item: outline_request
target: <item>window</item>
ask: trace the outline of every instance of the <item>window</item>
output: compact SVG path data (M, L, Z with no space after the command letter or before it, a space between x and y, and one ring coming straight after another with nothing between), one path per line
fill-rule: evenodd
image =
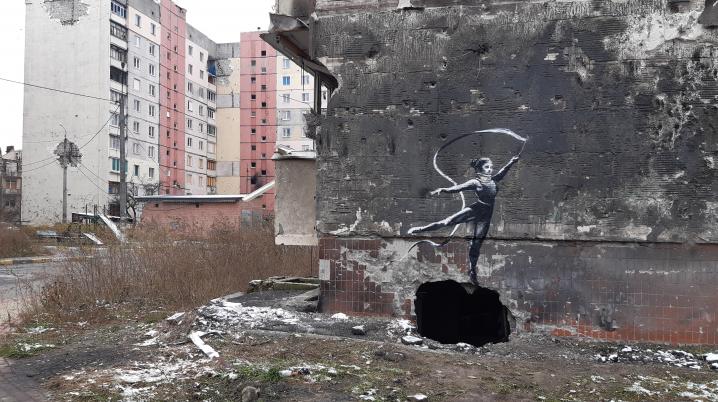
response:
M127 55L126 51L119 47L111 44L110 49L110 54L111 58L119 61L124 63L127 59Z
M256 117L256 111L251 111L250 113L250 117Z
M267 120L265 119L261 119L261 123L262 125L266 125L267 124Z
M133 60L133 65L135 69L140 69L141 67L141 63L139 58L138 57L134 57Z
M148 177L150 178L154 178L155 170L155 169L151 167L149 168L148 169Z
M267 138L266 136L262 136L261 139L262 142L266 142Z
M137 155L141 154L142 151L141 146L140 144L136 143L134 143L133 146L133 153Z
M156 72L155 65L151 64L149 64L149 75L151 76L155 76Z
M156 95L156 86L152 84L149 84L148 91L150 95L150 96L155 97Z
M260 55L264 57L264 56L268 55L267 54L266 50L262 50L260 53Z
M109 123L113 126L119 126L119 114L117 113L112 113L111 119L111 123Z
M284 58L283 61L283 68L286 69L290 68L290 59L288 58Z
M192 139L193 138L189 137L187 139L187 146L190 147L192 146Z
M200 51L199 56L200 61L204 61L204 54L205 53L201 52Z
M194 110L193 106L193 102L192 101L188 101L187 105L188 111L193 112Z
M156 35L156 25L154 23L150 23L150 31L152 35ZM155 53L151 52L149 53L153 54Z
M283 85L286 86L290 85L291 83L291 77L289 76L283 76L282 81Z
M250 134L256 134L256 128L251 128L250 132L252 133Z
M198 110L198 112L200 116L204 116L204 107L203 105L199 105Z
M111 9L112 13L120 17L125 18L126 18L126 7L121 4L114 1L112 1L111 4Z
M262 66L261 69L261 73L265 73L267 72L267 68L264 66Z
M199 72L200 79L204 79L204 72L205 71L201 70Z
M251 168L256 168L256 162L251 162L250 165Z
M215 153L215 146L217 146L213 143L209 142L206 144L208 145L207 149L209 153ZM210 169L210 163L215 163L217 162L209 161L208 162L208 169ZM211 170L215 170L213 167Z
M111 26L111 27L110 31L111 35L122 40L127 40L127 29L121 25L113 21L110 22Z
M201 141L198 141L198 148L199 150L203 150L203 145L204 145L203 141L199 140Z
M121 93L113 90L111 90L111 99L113 102L118 103L123 96Z
M256 94L251 94L250 97L251 100L256 100Z
M201 169L205 168L204 167L204 161L201 157L198 161L198 167Z
M303 75L302 78L302 85L308 85L310 82L310 76L308 75Z
M267 175L267 171L265 170L261 170L261 173L259 173L263 176L266 176Z
M135 99L133 102L134 106L134 110L138 112L140 112L141 108L141 104L140 101Z
M188 72L189 74L193 74L193 67L190 63L188 66Z
M138 121L134 121L133 124L133 132L138 133L139 133L140 129L140 123Z
M149 126L148 129L148 135L150 138L154 138L155 136L155 127L153 126Z
M127 82L127 73L122 71L121 69L114 67L110 67L110 76L111 80L115 81L122 84L126 84Z
M290 94L283 94L282 97L284 103L290 103Z
M141 27L141 16L136 14L135 17L135 24L137 27Z
M208 124L207 127L207 133L212 136L215 136L216 134L216 127L212 125Z
M135 46L139 48L140 46L141 48L141 38L138 36L136 36L135 39Z
M209 101L216 102L216 93L212 91L208 90L207 91L207 98Z
M136 91L140 91L141 85L141 81L138 79L134 79L133 82L133 89Z
M149 47L149 54L152 56L156 55L155 54L155 46L154 44L150 44Z
M193 46L189 45L188 48L188 54L191 55L193 54Z
M203 133L204 131L204 125L203 123L199 123L199 125L198 129L200 133Z
M251 84L255 84L256 82L256 77L252 76L250 79Z
M139 176L140 172L140 166L138 165L134 165L133 168L133 175L135 176Z
M110 148L113 149L119 149L120 147L120 137L117 135L110 135Z
M305 102L310 102L310 94L308 93L302 93L302 101Z
M211 108L207 108L207 116L212 119L215 118L215 110Z
M150 158L154 158L155 147L153 146L148 146L148 150L147 148L148 153L148 157Z
M204 176L198 176L198 182L199 186L204 186Z
M291 119L291 111L282 111L282 120L286 121Z
M252 151L256 151L256 145L251 145L251 149Z
M187 119L187 127L188 129L192 129L192 123L193 123L192 119Z
M199 96L200 98L204 98L205 96L204 90L201 86L198 91Z
M120 168L120 162L119 158L111 158L111 170L114 171L119 172Z
M191 155L187 155L187 161L186 163L188 167L192 167L193 163L193 159Z
M194 93L193 88L193 83L189 82L188 81L187 88L188 92L191 94L193 94Z
M283 138L290 138L291 136L291 128L288 128L286 127L282 129L282 134Z
M266 108L267 106L267 102L261 102L261 106L262 108Z
M155 105L149 105L148 110L148 114L153 117L155 116Z
M256 60L251 60L250 65L252 66L256 66Z

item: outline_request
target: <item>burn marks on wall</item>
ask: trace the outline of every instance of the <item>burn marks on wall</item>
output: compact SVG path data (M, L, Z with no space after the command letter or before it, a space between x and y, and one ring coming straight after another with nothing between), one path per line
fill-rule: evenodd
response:
M62 25L73 25L80 21L80 17L88 15L89 9L89 5L80 0L44 0L43 5L51 19L59 21Z

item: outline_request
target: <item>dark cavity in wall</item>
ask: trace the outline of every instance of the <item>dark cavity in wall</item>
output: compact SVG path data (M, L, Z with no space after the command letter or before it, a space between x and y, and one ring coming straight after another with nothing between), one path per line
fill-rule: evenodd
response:
M445 281L424 283L417 289L415 303L418 331L423 336L445 344L453 344L461 342L471 344L478 347L490 343L507 342L510 334L509 311L500 301L499 295L496 291L466 283L462 284L449 280Z

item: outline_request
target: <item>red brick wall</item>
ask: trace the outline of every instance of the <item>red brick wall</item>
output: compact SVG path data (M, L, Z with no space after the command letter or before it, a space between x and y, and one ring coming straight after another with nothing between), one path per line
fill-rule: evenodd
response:
M677 344L718 344L718 293L715 289L718 282L718 245L700 245L570 242L488 241L483 246L479 267L480 285L500 291L503 303L515 314L517 331L535 331L616 341L643 341ZM322 309L327 312L342 312L359 315L387 315L413 318L413 306L416 289L424 282L452 279L466 281L467 263L467 242L457 239L441 249L422 244L407 255L406 251L412 243L401 239L345 239L325 237L320 239L319 248Z
M190 231L194 234L206 233L216 224L240 225L246 222L248 212L253 214L253 219L269 216L272 210L273 197L264 196L248 202L224 203L178 203L172 202L146 203L142 211L141 224L159 225L174 230ZM243 210L245 214L243 223Z

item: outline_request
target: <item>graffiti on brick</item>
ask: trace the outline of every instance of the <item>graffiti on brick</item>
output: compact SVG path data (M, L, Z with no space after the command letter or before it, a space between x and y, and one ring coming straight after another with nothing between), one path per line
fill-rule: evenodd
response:
M436 195L444 193L457 193L461 196L462 205L459 211L441 220L422 226L412 227L407 231L410 235L433 231L447 227L454 226L452 231L447 240L441 243L435 243L426 239L416 244L426 242L438 247L446 244L454 235L461 224L472 224L471 237L469 241L469 278L472 283L477 284L476 268L480 253L481 246L488 232L493 212L495 199L499 189L498 183L506 176L512 166L518 162L527 140L510 130L498 128L477 131L459 136L449 141L439 148L434 155L433 161L434 169L444 178L452 184L452 186L439 188L429 194ZM470 160L470 165L475 171L476 177L460 184L440 169L437 163L437 159L440 153L459 140L472 135L496 134L509 136L520 142L522 148L495 174L492 160L486 156ZM478 199L468 206L464 192L474 193Z

